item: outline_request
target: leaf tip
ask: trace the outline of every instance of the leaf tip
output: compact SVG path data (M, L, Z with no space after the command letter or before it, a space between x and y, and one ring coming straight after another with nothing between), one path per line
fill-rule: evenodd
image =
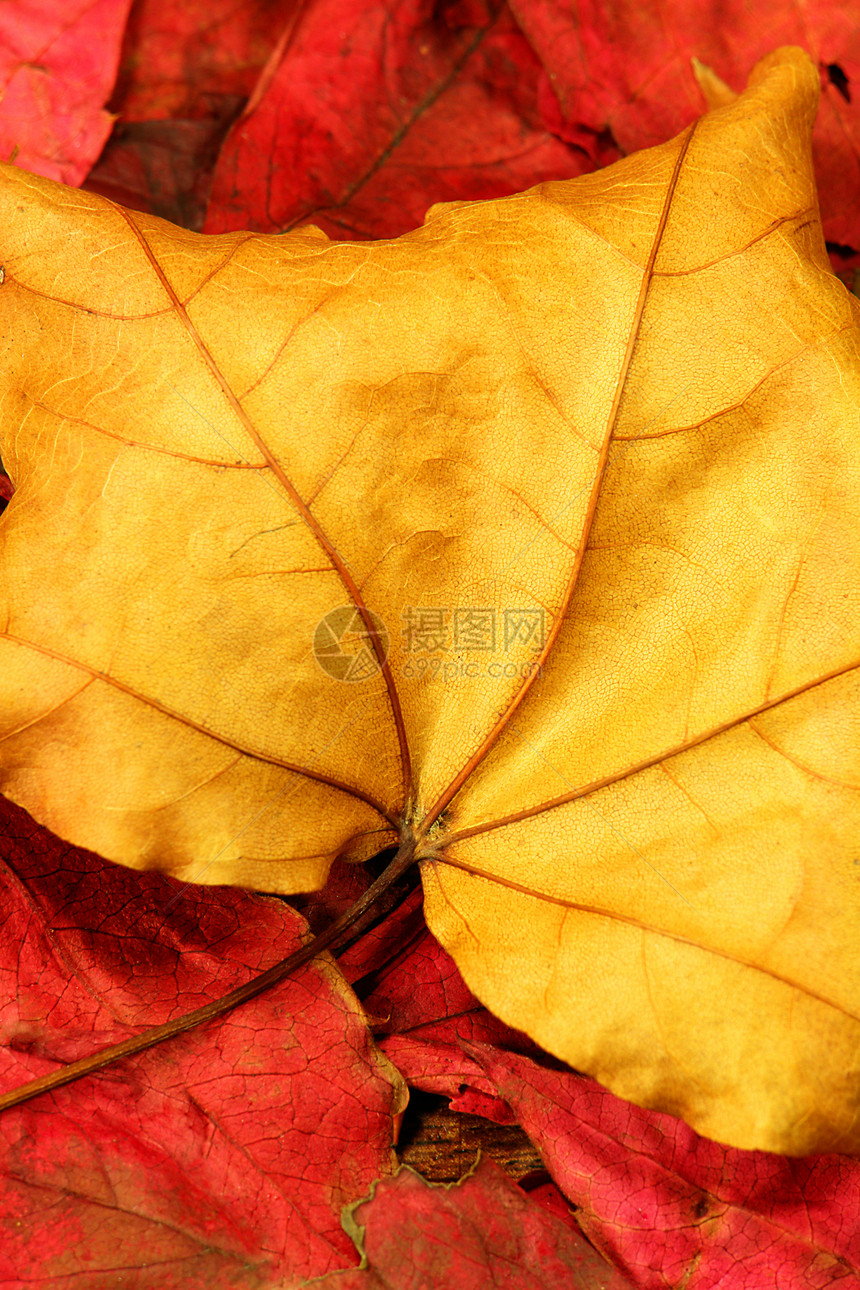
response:
M725 106L735 101L737 94L707 65L694 56L691 60L693 73L705 100L709 111Z

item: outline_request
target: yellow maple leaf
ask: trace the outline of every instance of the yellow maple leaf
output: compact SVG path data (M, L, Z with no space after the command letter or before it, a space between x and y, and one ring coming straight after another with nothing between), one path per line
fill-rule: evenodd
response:
M596 174L493 202L437 206L421 229L389 243L332 244L320 232L202 237L4 166L0 188L2 455L18 487L2 523L4 628L0 643L2 790L61 835L130 866L164 868L182 879L288 892L321 886L336 854L365 855L392 842L422 867L428 922L479 997L502 1018L626 1098L681 1115L702 1132L735 1145L783 1151L860 1150L857 1122L860 983L860 759L858 749L860 503L857 304L828 270L808 153L818 75L802 51L787 49L759 64L746 91L670 142Z

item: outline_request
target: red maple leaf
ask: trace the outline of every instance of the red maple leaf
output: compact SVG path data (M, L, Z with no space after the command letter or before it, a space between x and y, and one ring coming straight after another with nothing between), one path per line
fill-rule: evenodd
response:
M369 1199L350 1209L345 1225L354 1235L364 1258L361 1270L330 1275L315 1283L316 1290L454 1290L546 1290L555 1286L567 1290L631 1290L631 1282L602 1258L565 1219L534 1203L493 1162L482 1159L457 1189L433 1188L412 1170L404 1170L394 1179L380 1182Z
M330 960L321 958L229 1016L0 1115L0 1286L9 1287L157 1285L160 1290L270 1285L355 1263L355 1250L341 1227L341 1211L393 1169L393 1118L403 1106L398 1075L373 1045L359 1005ZM285 902L232 889L185 887L156 873L136 874L64 844L1 798L3 862L0 866L0 1081L4 1090L217 998L290 952L305 934L304 921Z
M584 1077L543 1067L527 1058L477 1045L469 1051L540 1150L556 1182L578 1209L578 1220L594 1242L644 1290L680 1285L690 1290L730 1287L734 1290L815 1290L837 1284L847 1290L860 1286L860 1161L844 1156L822 1155L800 1159L729 1148L700 1137L675 1117L635 1108Z
M278 232L311 221L335 238L392 237L419 225L433 202L501 197L548 178L568 178L592 167L587 155L553 136L540 122L537 95L541 67L505 5L481 2L434 5L427 0L405 0L385 5L375 0L317 0L303 9L277 62L226 140L216 167L205 232L248 227Z
M81 184L111 132L112 118L105 109L116 75L122 35L132 0L80 0L56 5L27 0L0 6L0 155L5 160L13 156L22 167L73 186Z

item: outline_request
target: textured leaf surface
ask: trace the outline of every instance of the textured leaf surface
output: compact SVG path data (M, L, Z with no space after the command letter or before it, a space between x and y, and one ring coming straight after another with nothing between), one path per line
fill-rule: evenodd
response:
M310 221L337 238L398 236L420 224L433 202L505 196L544 179L565 179L591 167L585 154L551 135L540 121L537 93L540 65L505 5L484 2L435 5L426 0L381 4L376 0L317 0L303 8L277 66L269 67L246 112L226 139L215 173L206 227L209 233L247 227L277 232Z
M545 1069L527 1058L479 1044L469 1051L540 1150L557 1183L577 1208L577 1218L591 1238L644 1290L676 1286L691 1290L731 1287L735 1290L810 1290L836 1285L852 1290L860 1284L860 1240L856 1220L860 1199L860 1168L855 1160L827 1154L796 1161L761 1152L743 1152L701 1138L673 1117L640 1111L578 1075Z
M112 119L105 109L116 75L123 31L132 0L17 0L0 8L0 156L7 158L14 154L22 167L75 186L82 182L110 134Z
M0 1283L11 1290L77 1284L95 1290L126 1286L139 1290L270 1286L342 1267L355 1257L340 1222L342 1205L355 1201L392 1168L393 1117L404 1105L402 1081L372 1045L359 1006L330 960L318 959L282 985L217 1022L2 1115L0 1130ZM184 888L158 874L137 875L59 843L8 803L1 802L3 844L0 956L0 1078L4 1090L219 996L290 952L303 934L303 921L285 903L229 889Z
M625 1290L631 1283L569 1226L534 1203L493 1162L482 1160L473 1173L453 1188L434 1187L406 1167L376 1187L373 1196L352 1208L348 1225L354 1232L363 1255L362 1269L329 1275L314 1283L314 1290L437 1290Z
M478 997L504 1021L632 1100L670 1110L719 1140L792 1152L857 1148L857 702L858 528L856 304L830 274L816 214L809 145L819 77L803 53L789 49L764 61L745 95L672 142L601 172L502 201L437 208L424 228L391 242L330 244L320 232L202 238L7 169L1 193L4 268L3 455L19 487L3 521L7 607L2 648L4 789L58 832L132 866L164 866L182 879L297 891L321 884L335 855L365 856L400 838L422 863L428 921ZM452 614L462 632L423 669L404 642L409 613L421 606ZM493 614L500 630L495 654L474 634Z

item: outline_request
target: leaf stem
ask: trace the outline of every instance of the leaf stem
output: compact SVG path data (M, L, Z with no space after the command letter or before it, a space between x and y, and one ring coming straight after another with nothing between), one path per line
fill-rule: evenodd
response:
M223 1015L279 983L312 959L335 944L349 928L359 932L372 922L377 900L388 889L416 862L417 839L411 835L406 837L390 863L355 903L328 927L287 957L224 996L184 1015L145 1030L121 1043L105 1048L0 1095L0 1113L103 1068L123 1058L138 1053Z

